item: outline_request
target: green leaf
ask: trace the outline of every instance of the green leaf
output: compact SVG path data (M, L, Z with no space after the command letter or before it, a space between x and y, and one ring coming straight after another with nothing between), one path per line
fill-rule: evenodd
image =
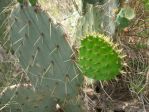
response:
M34 6L35 6L37 2L37 0L29 0L29 1L33 7ZM18 2L22 4L24 1L25 0L17 0Z
M20 3L23 3L23 0L16 0Z
M29 0L32 6L35 6L37 2L37 0Z
M124 28L129 26L130 22L127 18L119 16L117 16L116 20L116 24L121 28L123 29Z
M146 10L149 10L149 0L143 0L144 6Z

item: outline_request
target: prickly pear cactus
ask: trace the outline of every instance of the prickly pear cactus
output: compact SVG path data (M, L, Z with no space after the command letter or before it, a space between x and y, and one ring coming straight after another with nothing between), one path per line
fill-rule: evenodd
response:
M73 54L72 50L68 43L67 38L67 36L60 25L56 24L54 24L47 14L41 10L35 9L34 8L29 6L22 8L18 6L17 6L15 10L12 12L11 17L12 24L10 33L12 44L12 46L16 54L19 58L21 64L25 71L27 72L30 79L33 85L38 87L38 86L42 85L45 87L53 89L51 87L55 88L56 87L54 94L60 94L57 96L61 96L63 97L66 95L65 92L68 94L71 93L76 93L73 91L71 91L71 86L80 85L79 76L77 77L79 73L75 66L75 65L71 57ZM67 90L66 92L64 88L64 87L68 85ZM75 76L77 80L72 80ZM73 89L76 90L78 89Z
M77 37L80 37L86 35L87 33L96 32L101 32L103 31L101 27L102 18L101 20L102 12L96 7L91 6L93 5L87 5L86 8L87 6L87 11L84 16L80 17L78 21L78 25L76 29L76 33Z
M15 87L11 90L9 89L1 95L2 100L1 104L4 104L9 101L10 96L13 96L14 91L16 93L13 98L13 101L16 101L18 105L10 110L14 112L22 110L26 112L55 112L54 109L57 103L62 106L65 110L65 112L81 112L83 111L78 100L78 94L80 90L80 87L82 83L82 76L80 76L80 71L78 70L73 57L73 51L70 46L68 40L67 36L62 27L58 24L53 22L49 15L38 6L33 7L28 4L17 4L14 8L10 16L10 37L12 45L12 50L13 48L15 54L19 59L20 64L29 77L32 88L24 87L19 86L15 91ZM70 111L68 105L75 108ZM12 105L12 103L7 106ZM21 108L18 107L21 105Z
M115 23L114 19L116 15L115 13L118 8L118 1L116 0L87 0L83 0L83 10L82 8L83 15L79 18L78 23L76 30L76 38L81 36L85 36L86 34L94 32L99 33L103 33L111 37L114 35L115 31ZM97 3L100 2L104 2L100 4ZM96 3L93 3L94 2Z
M122 66L122 57L119 52L112 43L108 40L107 39L109 38L102 35L88 35L87 37L82 40L81 41L81 46L79 50L79 58L78 62L80 65L80 67L84 73L84 74L90 78L92 78L98 80L109 80L115 78L116 74L117 76L121 70Z

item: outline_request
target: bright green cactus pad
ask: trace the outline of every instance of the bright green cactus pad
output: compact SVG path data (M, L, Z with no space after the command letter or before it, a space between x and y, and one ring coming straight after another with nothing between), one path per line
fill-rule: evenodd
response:
M115 49L113 44L106 38L109 38L102 35L91 35L87 36L82 40L81 41L81 46L79 50L79 60L78 60L80 67L83 72L87 77L92 78L98 80L109 80L115 78L116 75L118 75L122 67L122 59L119 52Z

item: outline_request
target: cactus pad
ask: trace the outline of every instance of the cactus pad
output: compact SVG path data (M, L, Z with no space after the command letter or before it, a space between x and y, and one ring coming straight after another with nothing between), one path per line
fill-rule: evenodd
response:
M10 32L10 36L12 44L12 47L15 52L15 53L19 59L20 63L26 72L31 81L32 84L37 87L37 88L41 86L46 87L52 91L54 96L64 99L66 95L75 96L76 90L78 90L80 84L81 84L82 80L79 80L80 78L79 72L76 67L75 64L71 58L73 52L67 41L66 33L65 33L60 25L53 23L53 22L46 12L43 11L38 9L38 11L31 6L23 7L24 8L17 6L13 11L11 15L11 20L12 24Z
M111 43L113 42L108 41L106 36L101 35L88 35L90 36L86 36L86 38L81 41L81 46L79 50L79 59L78 61L81 69L84 73L84 74L90 78L92 78L98 80L108 80L112 79L117 75L118 75L122 67L122 59L119 52L115 49L113 44Z
M14 112L19 112L23 111L28 112L56 112L52 109L56 107L56 101L65 108L66 108L66 112L72 112L67 109L66 105L71 105L71 102L77 102L74 111L77 112L84 112L80 106L76 106L81 104L78 100L78 95L80 91L80 87L82 83L82 77L79 70L76 65L72 57L74 53L69 44L67 35L64 31L60 24L54 22L49 15L38 6L33 7L28 4L17 4L13 9L11 13L9 21L10 21L10 32L9 30L11 45L14 53L18 58L20 64L26 73L30 80L30 85L31 83L32 88L25 87L21 87L10 89L9 87L4 93L6 94L0 94L0 108L2 107L1 104L11 103L8 105L12 105L14 101L18 104L17 107L13 105L10 110ZM13 100L13 102L8 101ZM13 94L16 93L18 94Z
M57 109L56 108L55 106L57 102L56 99L49 97L49 93L48 90L41 89L34 91L30 84L21 84L23 85L17 84L19 85L14 85L6 88L0 95L0 102L1 100L0 108L2 112L9 112L11 110L13 112L45 112L53 112Z
M0 93L0 112L9 112L10 110L13 112L59 112L57 106L58 105L60 105L60 108L64 110L66 111L64 112L85 112L82 110L82 106L79 104L82 103L78 100L74 98L70 100L61 101L57 98L56 97L52 97L52 95L49 89L46 89L42 87L38 89L36 89L30 84L15 84L17 85L10 86L8 87Z

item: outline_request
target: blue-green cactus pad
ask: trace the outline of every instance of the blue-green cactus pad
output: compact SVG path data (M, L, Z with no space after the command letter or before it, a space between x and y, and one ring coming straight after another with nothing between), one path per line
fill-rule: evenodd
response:
M20 63L26 72L31 81L32 84L37 87L42 85L44 87L48 89L52 92L55 97L59 97L63 99L67 96L74 96L78 93L78 89L81 84L82 80L81 76L79 75L80 73L72 59L73 52L67 40L68 39L66 34L63 29L59 24L55 24L48 15L47 13L40 9L36 9L36 6L35 8L30 6L23 7L23 8L18 5L15 8L12 12L10 17L12 26L11 24L10 36L13 50L19 59Z

